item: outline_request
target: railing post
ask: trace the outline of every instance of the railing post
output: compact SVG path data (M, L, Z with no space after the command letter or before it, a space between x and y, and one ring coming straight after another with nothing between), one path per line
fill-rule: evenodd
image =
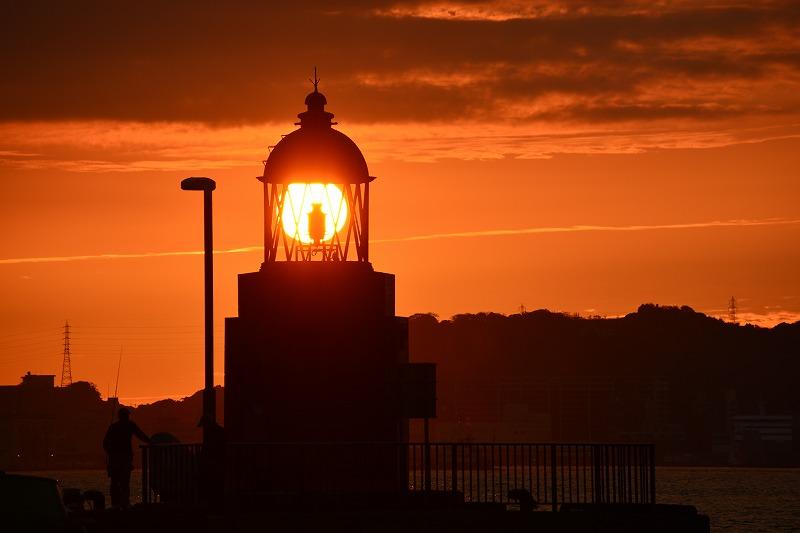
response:
M150 503L149 486L149 479L148 481L149 473L148 463L149 459L149 450L147 445L143 445L145 446L141 446L142 454L142 501L145 505Z
M425 487L425 492L431 492L431 464L429 432L429 420L426 416L424 420L424 465Z
M451 448L451 485L453 495L457 492L457 467L458 469L457 460L457 445L452 443Z
M305 460L305 448L304 444L300 444L299 447L300 456L299 467L300 472L299 489L300 495L304 494L305 490L305 479L306 475Z
M551 478L551 491L552 509L554 512L558 510L558 502L557 479L557 475L556 468L557 470L556 451L556 445L552 444L550 446Z
M648 465L649 469L650 483L650 503L655 505L656 501L656 493L655 470L655 445L649 445L648 447L650 460Z
M599 445L592 445L592 466L593 486L592 503L597 504L603 502L602 485L602 473L601 460L602 454Z

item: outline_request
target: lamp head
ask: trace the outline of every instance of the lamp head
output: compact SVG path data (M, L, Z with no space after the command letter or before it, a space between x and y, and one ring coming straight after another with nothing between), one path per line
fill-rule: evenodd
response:
M216 189L216 184L214 180L206 177L190 177L181 181L181 190L202 191L212 191Z

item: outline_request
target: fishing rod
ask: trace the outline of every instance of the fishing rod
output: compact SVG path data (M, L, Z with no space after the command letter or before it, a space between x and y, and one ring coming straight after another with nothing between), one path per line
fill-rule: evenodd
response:
M121 364L123 351L123 347L121 344L118 362L118 367L116 377L115 390L114 397L116 401L112 406L112 411L111 418L113 423L114 417L116 414L116 409L119 405L118 389L120 373Z

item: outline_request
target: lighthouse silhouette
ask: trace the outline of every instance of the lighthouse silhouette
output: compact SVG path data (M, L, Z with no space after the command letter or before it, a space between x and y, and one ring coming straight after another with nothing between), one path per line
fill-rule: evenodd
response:
M259 271L238 275L238 316L225 319L225 432L232 472L248 471L249 483L266 491L280 489L276 485L330 486L332 475L339 489L394 492L407 486L407 463L400 446L408 440L408 414L404 407L402 376L408 367L408 319L395 315L395 282L394 275L375 271L369 261L369 188L372 181L363 154L352 140L334 128L333 115L325 110L326 99L314 82L314 90L305 99L307 110L299 114L299 128L286 136L271 150L259 179L264 187L264 260Z

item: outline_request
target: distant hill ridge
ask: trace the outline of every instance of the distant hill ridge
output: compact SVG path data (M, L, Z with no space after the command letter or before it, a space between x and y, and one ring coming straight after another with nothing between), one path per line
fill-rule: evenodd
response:
M800 322L767 328L729 323L685 307L644 304L635 312L616 318L586 317L540 310L506 316L495 313L459 314L446 321L425 313L410 317L410 359L437 363L438 414L435 435L438 440L568 440L572 441L635 440L654 442L667 459L686 464L724 464L728 461L765 465L769 456L780 457L777 464L792 464L800 458ZM766 432L769 416L780 416L795 428L781 429L791 436L774 454L758 443L760 438L779 438ZM741 452L743 439L756 439L748 452ZM750 429L742 417L749 417Z
M409 348L411 361L437 363L438 415L432 427L435 440L635 440L655 442L666 457L698 463L723 462L741 439L736 417L760 417L778 415L791 421L791 461L800 460L800 386L800 322L767 328L733 324L694 311L691 307L644 304L635 312L616 318L587 317L541 310L509 315L494 313L459 314L442 321L432 314L415 314L409 318ZM50 380L33 395L16 385L0 387L0 422L18 430L0 433L0 467L42 468L62 463L77 466L102 465L101 439L110 421L113 404L102 400L95 386L82 381L64 389L52 386L53 376L42 376ZM133 407L133 418L146 433L169 432L183 442L200 442L201 390L180 400L168 399ZM224 388L217 386L217 420L224 425ZM769 457L755 440L750 455ZM44 434L54 449L37 445Z
M643 303L636 312L617 318L587 317L541 310L505 316L495 313L460 314L448 320L439 320L432 314L419 314L411 317L410 351L413 360L441 362L443 378L447 369L479 375L488 370L496 372L513 371L541 375L617 375L696 376L702 372L702 379L723 382L728 380L748 382L769 377L781 382L791 378L786 373L787 369L798 368L797 352L800 340L800 322L778 325L772 328L732 324L695 311L687 306L663 306Z
M691 307L643 304L634 312L621 317L610 318L553 312L544 309L509 315L494 313L459 314L441 321L433 314L422 313L410 316L410 356L412 361L438 362L440 379L447 381L451 378L484 380L490 377L605 376L656 376L673 379L680 383L695 383L709 389L740 388L763 396L762 401L772 400L789 409L796 378L800 372L800 321L790 324L782 323L771 328L734 324L694 311ZM200 391L182 400L164 400L138 406L134 414L142 420L181 420L200 412L201 395ZM224 390L217 386L219 419L223 412ZM185 419L180 426L188 431Z

